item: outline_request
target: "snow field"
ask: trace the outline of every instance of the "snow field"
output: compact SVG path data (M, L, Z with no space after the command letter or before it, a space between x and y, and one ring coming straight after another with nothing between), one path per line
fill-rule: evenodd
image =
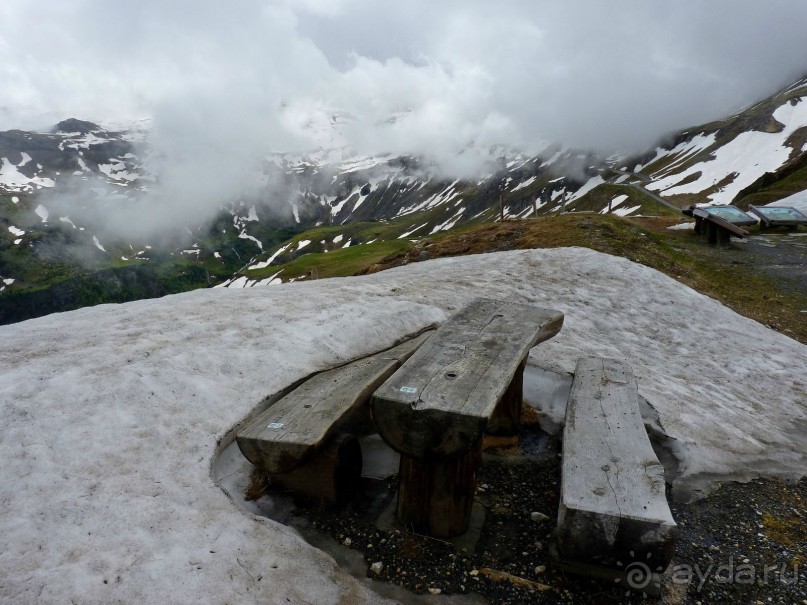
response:
M476 296L486 296L547 306L565 312L565 324L559 335L531 351L532 363L553 372L569 373L583 354L622 358L633 366L641 394L656 408L680 462L674 490L685 497L717 480L765 475L800 477L807 466L807 347L739 315L658 272L623 259L577 248L520 251L427 261L361 277L284 284L271 288L209 289L120 305L103 305L0 327L0 427L0 503L0 602L161 602L295 603L380 602L379 597L287 527L242 512L210 478L216 453L263 398L308 375L390 346L398 339L442 320Z

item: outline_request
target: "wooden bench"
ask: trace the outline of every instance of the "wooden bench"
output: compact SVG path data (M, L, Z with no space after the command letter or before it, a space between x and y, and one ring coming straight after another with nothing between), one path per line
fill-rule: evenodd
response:
M528 305L485 299L478 299L441 325L428 341L389 379L374 394L371 404L374 421L382 438L401 455L396 519L406 527L436 536L452 536L464 533L468 527L476 483L476 474L481 461L482 436L486 429L499 434L515 434L518 430L524 365L530 348L558 333L563 323L563 313Z
M558 551L562 561L627 570L631 563L645 564L649 572L666 569L674 553L678 529L672 517L665 494L664 470L652 448L640 415L637 384L630 366L618 360L587 357L578 362L567 409L563 440L561 496L556 534Z
M237 434L237 443L243 455L266 475L273 486L298 492L317 498L326 503L340 502L354 492L360 478L362 465L361 451L355 434L373 431L368 402L374 390L380 385L428 339L430 331L391 349L315 375L269 407Z

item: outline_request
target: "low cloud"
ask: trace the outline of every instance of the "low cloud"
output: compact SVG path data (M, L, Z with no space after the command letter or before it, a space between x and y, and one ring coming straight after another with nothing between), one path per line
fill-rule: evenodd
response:
M0 129L42 127L70 116L113 125L146 115L154 120L151 146L161 180L143 210L143 217L160 216L155 222L208 216L222 204L259 188L255 167L271 151L302 151L313 147L345 145L361 153L409 153L425 155L453 174L466 175L481 171L491 145L504 144L529 152L544 148L547 141L608 153L643 151L668 132L728 115L807 72L806 2L797 0L763 3L753 0L688 1L662 4L631 0L619 3L516 0L496 4L474 0L435 2L380 3L369 0L233 0L225 5L211 0L144 0L134 3L5 0L0 7ZM332 116L343 116L337 131L330 126Z

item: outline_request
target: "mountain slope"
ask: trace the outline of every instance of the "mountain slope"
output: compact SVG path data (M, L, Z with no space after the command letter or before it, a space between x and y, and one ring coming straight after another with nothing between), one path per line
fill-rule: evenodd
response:
M644 179L647 188L658 193L680 206L696 203L719 204L742 203L768 203L807 188L807 77L749 108L724 120L689 129L672 138L669 143L657 147L653 153L624 161L619 166Z
M267 153L254 179L258 186L251 195L223 198L206 218L179 215L163 232L137 237L105 229L110 217L141 204L160 183L159 162L150 150L148 124L124 131L109 131L93 123L70 118L46 133L11 131L0 135L0 323L105 301L120 301L221 284L233 286L258 285L305 277L305 270L294 276L294 264L301 256L366 245L373 249L340 253L348 265L359 257L376 258L401 249L403 241L428 237L463 225L568 212L612 213L622 216L677 214L677 209L695 203L766 204L807 190L807 77L732 117L674 134L652 151L632 158L606 157L549 144L535 157L502 147L491 148L484 173L474 178L451 178L424 157L387 155L357 156L344 147L323 148L308 154ZM347 118L337 116L314 124L334 146L341 139L333 134ZM280 264L288 269L278 278Z

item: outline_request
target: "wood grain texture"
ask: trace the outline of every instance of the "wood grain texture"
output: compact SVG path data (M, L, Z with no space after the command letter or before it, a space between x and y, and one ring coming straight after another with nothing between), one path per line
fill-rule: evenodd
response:
M477 472L481 464L482 444L481 438L467 454L448 459L422 461L402 456L400 461L398 498L395 518L408 530L438 537L453 537L465 533L469 526L476 487Z
M427 332L394 348L315 375L274 404L238 433L237 440L240 450L251 463L268 473L288 473L314 455L335 432L349 429L350 425L370 423L368 401L374 390L381 384L420 346L427 340L432 332Z
M287 490L306 495L317 500L321 506L344 503L355 494L359 487L362 468L362 454L360 444L354 436L340 433L331 437L326 444L311 460L287 473L279 474L270 473L267 477L271 489Z
M526 364L526 359L518 368L510 385L495 409L485 430L485 435L496 436L517 436L519 430L523 398L523 377Z
M652 448L640 414L636 381L629 365L617 360L590 357L579 359L568 404L563 439L561 494L558 522L558 548L563 558L603 565L625 564L638 560L654 567L666 567L673 555L678 531L670 511L665 492L664 470Z
M468 306L442 324L430 339L387 381L374 393L371 405L374 419L380 434L389 445L403 455L416 458L457 456L467 452L475 445L531 348L557 334L563 324L563 313L530 305L478 298Z

